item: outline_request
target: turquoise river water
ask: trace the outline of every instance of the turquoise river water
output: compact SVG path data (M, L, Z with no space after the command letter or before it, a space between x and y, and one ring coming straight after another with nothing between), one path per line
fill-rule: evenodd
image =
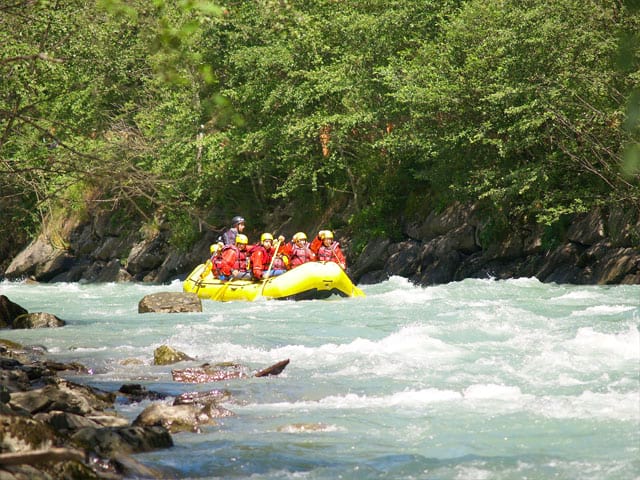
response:
M227 479L636 479L640 478L640 286L572 286L541 283L534 279L502 281L470 280L432 287L417 287L395 276L384 283L362 287L367 298L314 301L203 302L203 313L163 314L137 314L137 304L144 295L162 291L182 291L180 282L159 286L136 284L44 284L0 283L0 292L29 310L50 312L69 322L64 328L1 332L1 336L25 344L42 344L55 361L79 361L94 371L72 379L114 392L124 383L142 383L146 388L175 396L183 392L228 389L234 398L223 405L237 414L197 433L174 433L175 447L135 456L144 463L164 471L173 478ZM165 343L198 359L181 367L234 360L255 371L287 358L292 361L280 376L191 385L171 381L171 366L153 366L153 350ZM149 402L117 405L118 411L132 421Z

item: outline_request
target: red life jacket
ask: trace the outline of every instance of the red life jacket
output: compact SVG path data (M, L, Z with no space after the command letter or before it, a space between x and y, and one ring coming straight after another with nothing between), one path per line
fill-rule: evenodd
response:
M286 270L287 266L284 260L280 254L273 259L272 269L275 270Z
M247 251L240 250L236 245L227 245L223 248L221 253L226 250L233 249L236 253L236 258L234 263L231 267L232 270L237 270L241 272L245 272L248 268Z
M219 277L222 273L223 258L222 257L222 250L211 257L212 268L213 274L215 277Z
M339 260L334 252L338 246L338 242L334 242L329 247L325 246L324 243L320 246L317 253L317 257L318 261L335 261Z
M249 258L250 268L255 278L261 278L262 274L264 270L268 269L271 258L271 254L262 244L257 244L250 249L250 254ZM259 266L256 261L260 256L261 260L261 264Z
M308 244L306 244L302 247L298 247L294 242L291 249L290 260L291 269L309 261L313 261L315 257L313 253L309 248Z

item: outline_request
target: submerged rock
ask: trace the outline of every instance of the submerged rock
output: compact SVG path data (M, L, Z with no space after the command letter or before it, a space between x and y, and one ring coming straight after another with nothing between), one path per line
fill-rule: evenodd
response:
M221 363L212 365L208 364L204 364L199 367L194 367L183 369L176 369L172 370L172 377L174 381L186 383L203 383L214 382L232 379L245 378L249 377L248 370L245 366L230 362L228 363Z
M222 381L231 379L246 378L250 376L248 368L242 365L231 362L225 362L212 365L206 363L198 367L194 367L183 369L175 369L171 372L174 381L186 383L204 383ZM259 377L272 376L279 375L286 367L291 362L288 358L257 372L252 376Z

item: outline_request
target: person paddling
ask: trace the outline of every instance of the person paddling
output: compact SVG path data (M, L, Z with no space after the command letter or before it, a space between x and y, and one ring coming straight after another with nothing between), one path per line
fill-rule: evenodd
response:
M254 246L251 250L250 260L251 270L255 279L260 280L285 273L286 270L284 265L276 264L277 256L282 254L279 249L273 246L274 238L271 233L262 233L260 244ZM284 237L279 237L277 246L278 248ZM273 263L272 259L275 254L276 256ZM271 270L268 269L271 265Z
M304 263L316 260L316 255L311 251L305 232L298 232L292 237L292 241L286 244L282 249L289 260L289 268L294 268Z
M200 276L201 281L205 279L207 275L211 272L217 279L220 275L220 270L222 259L222 250L224 246L222 242L217 242L217 243L210 245L210 258L206 262L203 271Z
M344 270L346 269L346 259L339 245L339 243L334 241L334 235L332 231L328 230L321 230L315 240L311 243L310 249L316 253L317 259L319 261L327 262L330 261L336 263Z
M248 270L248 264L247 251L248 239L246 235L237 233L234 245L228 245L223 248L219 279L223 280L236 279L247 279L251 278L251 274Z

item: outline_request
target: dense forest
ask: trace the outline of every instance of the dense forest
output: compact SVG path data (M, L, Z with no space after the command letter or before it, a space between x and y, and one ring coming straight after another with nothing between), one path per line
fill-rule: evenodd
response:
M188 246L204 228L221 228L233 214L241 213L258 225L277 211L289 216L295 226L315 217L331 228L348 228L357 244L374 235L398 236L401 219L459 202L473 202L485 211L496 237L525 222L554 226L566 215L604 205L640 205L640 6L638 1L574 0L351 0L232 0L224 3L201 0L7 0L0 7L0 254L5 258L44 228L67 216L87 217L99 210L112 211L115 218L143 220L151 229L161 222L171 224L175 246Z

